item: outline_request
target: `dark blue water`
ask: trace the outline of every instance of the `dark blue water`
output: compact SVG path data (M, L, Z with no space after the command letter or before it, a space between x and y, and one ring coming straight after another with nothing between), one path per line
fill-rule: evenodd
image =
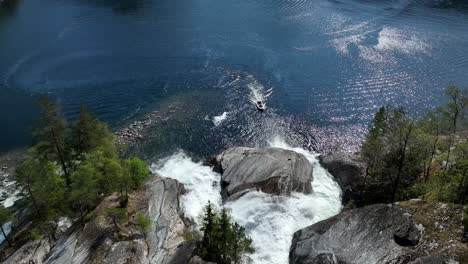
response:
M406 106L418 115L442 102L442 89L450 84L468 87L468 5L464 1L428 0L333 1L320 0L49 0L4 0L0 13L0 152L29 143L28 132L35 117L34 96L45 93L59 100L70 118L75 116L81 104L87 104L102 118L114 125L119 125L148 111L162 108L174 101L183 102L182 113L171 112L175 120L160 133L175 147L192 148L200 135L206 135L212 144L232 142L248 144L265 140L274 133L287 134L297 131L316 141L326 141L342 137L335 144L348 144L354 135L361 135L373 113L380 105L389 103ZM266 114L258 115L249 100L269 93ZM221 125L215 126L210 120L224 112L229 113Z

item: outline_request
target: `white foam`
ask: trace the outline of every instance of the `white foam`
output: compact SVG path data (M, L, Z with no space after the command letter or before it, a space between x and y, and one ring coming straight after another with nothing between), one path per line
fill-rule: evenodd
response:
M195 162L183 152L179 150L179 152L151 166L151 171L162 176L175 179L184 184L189 192L182 197L185 215L196 220L209 200L216 205L221 205L220 187L219 186L220 175L212 171L210 167L204 166L200 163Z
M341 209L341 192L339 187L329 174L320 166L316 158L317 155L299 148L293 148L277 137L270 144L271 146L292 150L302 154L311 162L314 168L312 185L314 193L307 195L300 193L294 193L289 197L271 195L260 192L250 192L235 201L226 203L225 207L230 209L234 220L245 227L248 235L252 237L256 252L250 256L252 263L261 264L283 264L288 262L289 249L293 233L300 229L339 213ZM197 220L202 211L203 207L209 200L216 204L221 205L220 189L219 184L220 175L211 171L211 169L193 161L183 152L178 152L172 156L152 166L152 170L160 175L176 179L183 183L189 191L183 198L183 204L186 214L193 219Z
M227 111L223 112L222 114L218 116L214 116L213 118L213 122L215 126L217 126L221 124L228 116L229 112L225 112Z
M254 80L247 84L248 89L250 90L249 99L251 102L255 104L256 102L261 101L265 103L265 101L272 93L272 88L268 89L265 89L263 85L261 85L258 81Z

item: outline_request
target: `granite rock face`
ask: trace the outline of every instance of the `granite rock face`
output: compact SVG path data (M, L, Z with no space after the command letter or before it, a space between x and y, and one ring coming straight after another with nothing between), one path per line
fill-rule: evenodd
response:
M41 240L37 240L28 242L19 249L4 262L4 264L40 264L50 249L50 242L46 239Z
M378 204L343 212L335 216L300 230L294 234L290 251L289 260L291 264L333 263L340 264L347 263L351 264L388 263L403 263L406 254L418 243L421 236L420 232L414 223L410 215L402 207Z
M195 248L191 243L187 243L182 236L188 231L190 223L184 218L180 198L185 192L184 185L173 179L165 178L159 178L147 184L148 210L148 215L152 221L152 225L146 239L149 246L148 259L150 263L155 264L178 263L187 263L192 255Z
M114 264L139 263L164 264L174 263L188 263L192 257L197 245L192 242L185 241L182 235L190 229L190 224L185 218L182 211L180 197L185 191L184 186L176 180L160 177L156 177L147 183L144 190L131 195L128 202L128 210L129 218L128 222L120 224L118 231L105 213L106 209L118 206L119 202L118 195L107 196L96 209L93 218L87 222L84 226L76 225L72 227L55 242L51 248L50 244L45 240L29 242L7 259L5 263L39 263L70 264L93 263L110 263ZM135 225L135 217L138 213L145 213L152 221L152 225L144 236Z
M333 175L335 179L340 186L342 190L342 203L347 204L351 200L352 200L358 203L360 202L363 188L364 178L363 176L364 172L364 168L362 164L358 162L354 159L348 154L344 153L332 153L320 156L320 162L323 167L329 171L331 175Z
M250 190L260 190L264 192L278 195L283 194L289 195L292 191L307 193L312 193L313 167L304 156L293 151L276 148L252 148L238 147L229 149L217 156L214 168L222 174L221 183L223 199L229 198L234 199L238 196Z

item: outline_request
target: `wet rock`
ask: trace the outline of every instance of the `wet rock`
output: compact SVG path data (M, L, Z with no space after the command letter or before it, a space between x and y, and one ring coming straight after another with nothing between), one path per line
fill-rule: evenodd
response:
M340 186L342 190L342 203L345 204L352 200L358 204L356 205L360 205L362 197L362 193L364 180L363 174L364 170L363 165L355 160L349 154L343 153L332 153L320 156L320 162L323 167L328 170Z
M276 148L250 148L238 147L229 149L225 151L217 157L213 165L218 171L222 172L221 184L222 190L222 195L224 199L247 190L260 190L266 193L277 194L289 194L293 191L307 193L312 193L312 187L311 183L313 178L312 171L312 166L304 156L293 151Z
M293 237L289 258L291 264L308 263L351 263L355 264L382 263L401 263L404 257L418 242L421 235L410 215L402 207L379 204L361 208L345 211L333 217L297 231ZM321 262L321 259L329 259Z

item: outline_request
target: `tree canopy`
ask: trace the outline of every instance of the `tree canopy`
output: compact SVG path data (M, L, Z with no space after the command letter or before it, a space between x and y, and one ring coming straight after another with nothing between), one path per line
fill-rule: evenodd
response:
M39 223L44 223L50 220L55 220L59 217L67 214L73 216L78 213L81 221L89 211L93 210L106 195L117 191L124 197L130 191L141 187L150 174L147 163L136 157L124 160L119 157L118 149L114 142L114 136L106 124L93 115L86 107L81 107L79 114L74 123L70 126L62 113L59 105L45 97L41 97L38 102L41 110L41 115L33 131L34 143L30 150L30 156L19 164L16 170L15 177L24 194L24 196L31 204L33 219ZM112 218L117 222L116 217Z
M468 176L466 172L468 147L466 139L468 125L465 119L468 103L467 91L452 86L445 89L444 93L448 98L448 102L420 119L411 118L405 109L388 106L381 107L375 115L366 138L363 144L360 157L366 165L365 189L372 192L364 192L364 204L379 202L390 202L417 197L436 199L448 202L466 203L468 190Z
M209 202L206 206L204 211L202 228L203 236L201 242L200 255L204 260L211 261L221 264L236 264L241 263L245 254L252 253L255 251L252 245L252 239L245 234L245 229L237 223L232 221L231 217L226 209L224 207L220 212L216 212L214 206Z

